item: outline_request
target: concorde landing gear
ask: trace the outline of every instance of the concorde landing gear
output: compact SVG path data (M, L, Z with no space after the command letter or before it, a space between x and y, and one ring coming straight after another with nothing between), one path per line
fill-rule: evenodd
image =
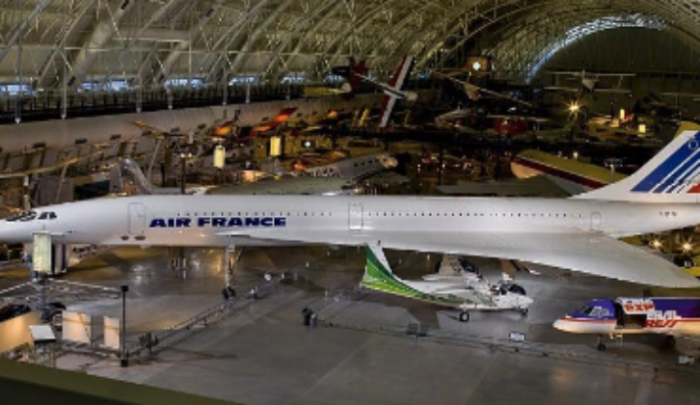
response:
M225 272L225 282L221 292L223 299L227 301L236 298L236 292L233 286L234 274L235 268L243 253L243 249L236 249L235 245L230 245L225 248L223 259L223 264Z
M469 312L463 311L459 314L459 321L464 323L469 322L470 318L470 316Z

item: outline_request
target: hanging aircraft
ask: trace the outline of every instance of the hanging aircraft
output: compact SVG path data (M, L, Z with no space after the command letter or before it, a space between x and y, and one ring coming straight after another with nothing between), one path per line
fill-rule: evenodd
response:
M366 265L361 285L372 290L458 309L460 311L459 320L467 323L470 319L469 310L490 311L517 310L526 315L533 300L527 296L523 288L508 279L493 285L477 274L465 272L462 266L458 264L444 266L437 275L426 276L422 281L408 281L400 278L394 274L379 244L368 244L366 248ZM454 262L455 258L448 256L444 262Z
M409 56L402 58L389 83L380 82L370 76L369 71L364 61L357 62L354 58L350 58L348 66L340 66L332 69L332 74L345 78L347 83L339 89L308 87L304 92L307 97L331 95L343 95L348 94L352 95L362 82L368 83L382 91L385 95L382 105L382 112L378 127L381 128L387 128L394 112L396 106L399 101L415 102L418 97L417 93L405 90L406 85L410 77L415 61L414 57Z
M700 282L667 260L619 241L623 237L686 228L700 223L700 133L684 132L632 176L603 188L567 199L511 198L435 198L396 196L283 196L272 199L264 196L143 196L83 201L39 208L24 218L0 221L0 242L31 242L38 231L48 233L56 243L77 244L156 246L230 246L309 244L361 246L381 242L382 248L480 256L529 262L637 283L674 288L699 287Z
M602 340L603 336L607 335L611 337L628 335L651 334L665 335L675 337L687 337L696 338L700 337L700 298L673 297L673 298L652 297L648 298L631 298L597 299L591 301L582 308L572 312L554 322L553 327L564 332L582 334L593 334L599 336L597 346L598 350L605 351L606 347Z
M342 195L359 194L362 190L357 183L383 171L397 167L397 160L388 153L366 155L344 159L327 164L304 168L302 172L295 175L279 175L255 182L224 186L198 186L186 188L185 194L194 195L210 194L216 195ZM156 187L148 180L136 162L130 159L122 159L110 166L110 192L126 195L174 195L181 194L181 189L177 187Z
M477 101L484 95L511 102L529 108L536 108L532 103L516 98L504 93L500 93L472 83L454 78L455 74L445 74L438 72L433 72L432 75L437 78L445 79L455 84L473 101Z
M616 170L623 165L619 159L607 159L604 163L605 167L532 149L527 149L514 156L510 163L511 171L516 178L512 180L481 182L463 182L457 185L448 185L436 187L440 192L447 195L472 196L514 196L547 197L568 197L597 189L619 181L625 178L623 174ZM682 121L675 136L679 136L687 131L700 132L700 125L687 121Z
M237 143L245 143L250 141L260 135L267 134L288 122L294 113L299 108L293 107L281 109L278 115L272 118L263 118L261 123L253 126L238 126L238 115L231 119L225 120L218 120L208 127L199 128L198 135L193 131L187 134L179 132L179 127L170 131L165 131L154 127L142 121L134 121L133 124L144 131L144 134L155 136L159 139L175 138L176 139L189 138L187 143L191 144L196 141L210 144L230 142Z
M337 66L331 69L332 75L345 79L346 82L339 88L324 86L308 86L304 88L304 96L309 98L335 96L352 97L360 86L362 82L361 76L368 75L368 70L365 61L357 61L354 57L350 57L346 66Z
M554 76L557 83L560 76L568 77L579 82L579 87L570 87L557 85L544 87L545 90L570 92L575 93L598 93L621 94L627 95L633 92L629 89L622 88L623 79L637 76L633 73L601 73L582 70L580 71L554 71L548 73ZM603 87L600 83L602 78L617 78L618 82L615 86Z
M355 74L364 81L373 85L383 91L385 95L382 105L382 113L378 128L386 128L389 124L395 108L399 101L415 102L418 97L417 93L404 90L409 79L416 60L411 56L407 56L401 60L389 83L380 82L367 75L361 74Z

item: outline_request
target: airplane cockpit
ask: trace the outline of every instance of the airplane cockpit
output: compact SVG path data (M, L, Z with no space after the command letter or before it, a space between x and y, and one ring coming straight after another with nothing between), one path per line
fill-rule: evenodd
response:
M4 220L7 222L28 222L36 220L54 220L58 218L55 212L46 211L42 212L37 212L32 210L28 210L15 215L9 217Z
M24 211L6 218L5 221L8 222L26 222L34 220L37 216L37 212L29 210L30 211Z
M475 265L466 258L464 257L459 257L458 260L461 267L464 272L474 274L478 276L482 276L477 266Z
M509 293L523 296L527 296L526 291L522 286L511 282L502 282L492 286L492 293L499 295L506 295Z
M617 312L613 300L605 299L597 299L587 303L579 309L566 315L571 318L588 319L611 319L616 317Z

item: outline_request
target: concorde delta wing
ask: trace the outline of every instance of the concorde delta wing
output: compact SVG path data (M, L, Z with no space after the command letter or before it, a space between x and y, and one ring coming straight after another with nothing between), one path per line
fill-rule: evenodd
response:
M467 255L526 261L631 282L671 288L687 288L700 287L700 282L672 263L658 256L607 236L596 234L540 233L423 233L419 235L403 232L296 231L242 229L225 235L248 237L261 240L340 245L361 245L380 241L382 248Z

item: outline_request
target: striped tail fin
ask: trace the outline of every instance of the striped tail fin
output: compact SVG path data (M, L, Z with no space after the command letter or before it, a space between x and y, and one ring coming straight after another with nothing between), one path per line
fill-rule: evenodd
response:
M366 247L366 259L365 272L361 281L361 285L365 287L373 290L411 298L419 298L424 295L420 292L409 286L402 280L393 273L382 249L378 244L368 244Z
M632 175L618 182L588 193L572 197L578 199L641 202L668 203L695 203L699 201L700 195L700 132L692 131L687 131L682 133L664 148L651 160Z
M384 90L385 95L382 106L382 114L379 126L385 129L388 125L392 116L397 103L400 100L406 99L406 94L404 91L414 65L414 57L408 56L401 60L388 86Z

